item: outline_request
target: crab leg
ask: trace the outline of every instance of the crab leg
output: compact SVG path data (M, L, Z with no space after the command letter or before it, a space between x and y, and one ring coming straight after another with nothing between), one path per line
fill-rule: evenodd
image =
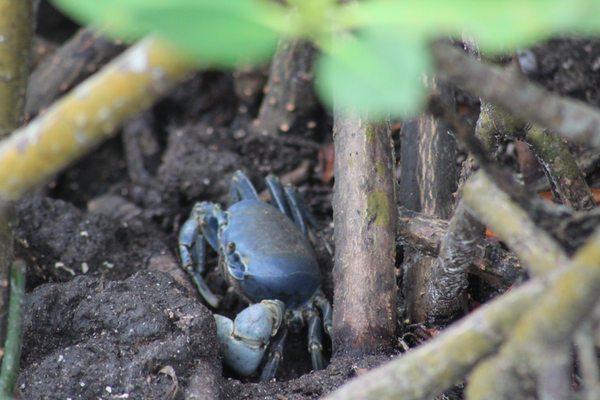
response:
M263 368L260 379L263 383L271 380L275 377L279 364L283 357L283 352L285 341L287 337L287 330L285 327L280 330L270 348L270 352L268 356L267 362Z
M322 292L315 297L315 304L321 312L323 320L324 329L328 336L332 339L332 308L330 303Z
M249 179L242 171L238 170L233 174L230 185L229 198L230 205L241 200L252 199L259 200L258 194L255 188Z
M306 216L302 209L301 201L298 194L292 186L286 185L284 188L285 195L290 206L293 218L294 221L299 228L305 236L308 236L308 231L305 217Z
M312 365L314 370L318 370L323 369L324 365L322 350L322 325L321 320L317 312L313 309L310 309L308 316L308 349L311 355Z
M291 220L295 220L290 210L284 190L279 178L273 175L268 175L265 180L268 189L272 200L282 213L289 217Z
M205 258L205 251L206 245L203 237L199 234L197 218L190 217L184 224L180 230L178 239L179 243L179 253L182 266L189 275L194 283L198 291L208 304L215 308L219 305L219 300L208 287L202 276L202 272L204 272Z

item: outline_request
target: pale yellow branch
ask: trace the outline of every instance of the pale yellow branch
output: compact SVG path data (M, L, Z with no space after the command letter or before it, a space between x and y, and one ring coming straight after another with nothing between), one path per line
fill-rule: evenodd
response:
M81 84L27 126L18 130L0 144L0 198L7 200L17 199L27 191L49 180L58 172L91 149L100 142L113 134L118 125L153 103L191 70L191 64L181 58L170 45L156 38L148 38L135 45L96 74Z
M565 265L568 260L567 256L560 245L545 231L537 226L529 217L526 211L510 199L510 197L496 186L484 172L477 172L465 186L463 192L463 198L479 219L492 229L515 253L526 267L534 274L543 275L555 269L557 265Z
M469 380L467 399L513 399L519 387L517 383L524 380L519 371L535 371L548 362L546 349L555 347L568 341L583 320L592 310L600 296L600 230L577 252L572 261L555 274L550 285L534 307L527 311L519 321L510 340L504 344L499 354L477 367Z

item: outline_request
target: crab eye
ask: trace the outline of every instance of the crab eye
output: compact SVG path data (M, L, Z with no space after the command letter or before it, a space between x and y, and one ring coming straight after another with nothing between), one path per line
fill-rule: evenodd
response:
M240 259L239 255L236 253L232 253L228 258L227 266L229 274L236 280L240 280L244 279L245 271L246 273L246 268Z
M229 242L227 245L227 252L230 254L234 252L236 248L235 243L233 242Z

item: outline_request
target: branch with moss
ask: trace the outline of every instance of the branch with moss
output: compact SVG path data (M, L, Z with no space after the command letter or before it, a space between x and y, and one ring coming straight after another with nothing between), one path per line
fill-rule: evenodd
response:
M485 122L478 125L479 137L496 139L503 136L518 138L523 137L531 147L543 167L547 177L551 183L557 198L561 203L571 207L575 210L589 210L596 206L594 198L582 172L567 145L562 138L547 131L537 124L527 124L496 106L486 104L482 107L479 120Z
M525 263L535 263L539 261L550 261L550 265L541 272L550 277L535 279L483 306L447 329L429 342L389 363L353 380L326 398L326 400L357 399L429 399L461 381L477 363L494 352L510 334L522 314L535 303L548 284L558 282L559 277L558 273L549 274L556 265L555 260L567 260L559 247L552 239L546 237L536 244L547 246L540 249L518 249ZM506 197L488 178L480 171L465 186L463 196L465 203L471 205L470 196L474 193L484 194L493 189L492 194L480 202L491 210L501 209L502 221L507 221L508 229L499 231L508 234L522 227L529 230L535 225L523 210L515 206L503 207L502 203L507 201ZM549 251L558 257L544 259L543 251Z
M337 109L334 116L335 176L335 189L333 201L335 227L334 232L336 253L334 273L335 288L334 293L333 332L333 346L335 354L367 354L391 350L395 336L396 318L395 239L397 219L395 201L394 155L389 123L376 124L350 111Z
M523 381L529 371L539 374L544 368L552 363L547 351L569 342L580 325L592 311L600 298L600 230L576 253L571 262L565 264L553 277L551 284L534 306L525 313L519 321L509 341L504 344L499 354L484 362L475 369L469 380L466 396L470 399L515 399L522 386Z
M567 139L578 141L596 147L600 146L600 113L594 108L579 101L564 98L554 94L530 82L519 72L512 70L490 65L479 61L457 49L445 44L437 43L432 46L432 52L439 76L452 82L467 91L477 95L502 107L522 120L531 121L553 131Z
M135 45L96 74L82 83L27 126L16 131L7 139L0 143L0 163L3 167L0 171L0 198L7 200L17 199L28 191L50 180L55 174L92 149L103 140L113 135L117 126L148 106L186 76L192 67L172 46L156 38L148 38Z
M533 150L543 167L555 195L561 203L576 210L589 210L594 208L596 204L590 188L566 143L560 138L535 124L528 127L525 132L525 138Z

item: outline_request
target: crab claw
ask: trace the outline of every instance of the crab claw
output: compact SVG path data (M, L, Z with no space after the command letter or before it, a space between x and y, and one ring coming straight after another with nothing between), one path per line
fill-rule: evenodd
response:
M218 338L225 363L238 374L245 376L251 375L256 371L262 360L267 347L272 336L276 334L281 324L285 308L284 304L278 300L265 300L260 303L254 304L241 311L236 317L234 321L221 315L215 314Z

